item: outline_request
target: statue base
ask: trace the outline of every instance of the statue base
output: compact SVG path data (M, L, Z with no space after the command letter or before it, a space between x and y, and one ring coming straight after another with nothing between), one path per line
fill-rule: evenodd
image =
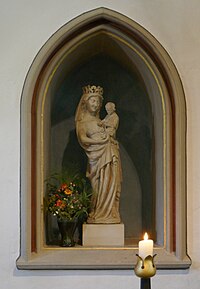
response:
M124 225L125 224L122 223L118 224L83 224L83 246L124 246Z

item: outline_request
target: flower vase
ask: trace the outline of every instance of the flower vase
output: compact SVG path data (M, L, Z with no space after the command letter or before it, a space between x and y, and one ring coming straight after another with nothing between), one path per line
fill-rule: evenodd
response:
M82 234L83 236L83 231L82 227L83 229L83 225L87 220L87 215L85 214L83 214L79 216L77 225L78 231L78 243L79 245L83 245Z
M74 235L75 231L77 227L77 220L70 220L66 219L60 220L58 218L58 225L61 236L61 239L60 246L65 247L71 247L75 246Z

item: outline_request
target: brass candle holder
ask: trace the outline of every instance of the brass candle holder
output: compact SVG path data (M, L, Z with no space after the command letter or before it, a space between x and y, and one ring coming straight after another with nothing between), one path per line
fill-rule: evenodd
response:
M141 279L141 289L151 289L151 280L150 278L154 276L156 273L156 267L154 263L154 257L157 255L150 256L150 255L143 259L137 254L136 253L137 258L137 262L135 267L134 269L136 276L140 277Z

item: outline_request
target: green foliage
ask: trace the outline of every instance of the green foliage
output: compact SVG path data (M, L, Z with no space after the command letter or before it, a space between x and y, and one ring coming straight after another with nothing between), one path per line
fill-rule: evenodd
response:
M89 182L79 173L75 170L71 171L67 170L59 174L57 173L52 174L46 181L47 193L45 200L45 204L46 210L55 216L60 220L66 219L73 220L79 218L83 216L88 215L90 207L90 201L92 193L91 187Z

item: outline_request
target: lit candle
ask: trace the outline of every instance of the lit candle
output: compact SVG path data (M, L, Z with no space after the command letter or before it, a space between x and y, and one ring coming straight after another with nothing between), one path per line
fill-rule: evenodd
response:
M144 240L140 241L139 242L139 255L143 260L149 255L153 256L153 240L148 239L148 235L146 232L144 235Z

